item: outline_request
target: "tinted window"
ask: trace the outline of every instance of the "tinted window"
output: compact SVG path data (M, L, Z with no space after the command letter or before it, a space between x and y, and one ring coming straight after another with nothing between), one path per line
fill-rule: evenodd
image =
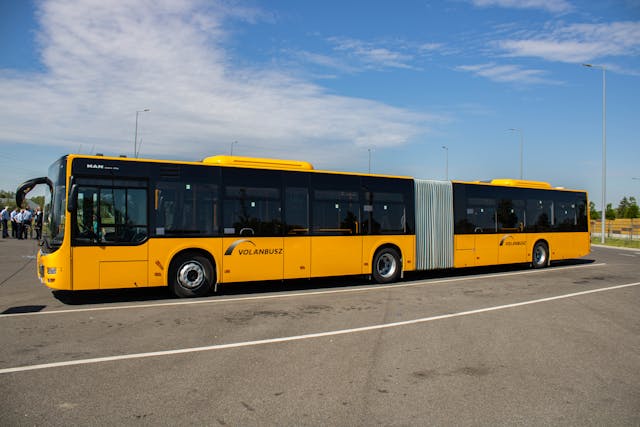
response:
M220 195L220 168L207 166L184 165L178 164L154 164L155 181L152 206L155 211L153 229L156 236L216 236L220 234L220 212L221 208Z
M283 174L285 191L285 235L291 236L294 235L305 235L309 234L309 190L308 186L309 182L309 174L292 172Z
M360 233L360 202L359 197L360 183L359 177L343 175L313 174L311 178L312 198L312 233L318 235L355 235Z
M459 234L497 232L508 232L587 231L587 202L585 193L550 190L511 188L463 184L454 184L454 207L455 233Z
M281 236L283 231L281 215L282 208L281 195L281 173L276 171L266 171L250 169L231 168L223 170L223 181L225 186L223 216L223 229L224 235L248 236Z
M364 198L362 213L363 234L401 234L410 233L413 228L413 182L408 180L385 178L363 177L362 183Z
M524 231L525 225L525 202L521 198L525 194L517 189L511 189L497 188L496 208L497 228L499 232L507 232L511 233Z
M84 185L83 180L78 178L77 191L77 210L73 222L73 236L75 244L136 244L145 240L148 236L147 211L147 190L142 188L116 187L98 185ZM85 180L88 182L100 184L97 180ZM112 183L112 181L104 181L105 185ZM118 184L125 185L126 181L122 181Z
M454 221L455 233L459 234L478 233L492 233L496 232L497 226L497 217L495 196L488 187L460 184L454 184Z
M158 182L155 191L156 220L155 231L157 236L211 236L219 234L218 213L220 206L218 191L218 185L191 181L186 177L177 182Z
M526 231L531 232L537 232L552 231L552 223L554 216L554 204L550 194L545 194L541 191L537 198L535 192L530 193L526 201Z

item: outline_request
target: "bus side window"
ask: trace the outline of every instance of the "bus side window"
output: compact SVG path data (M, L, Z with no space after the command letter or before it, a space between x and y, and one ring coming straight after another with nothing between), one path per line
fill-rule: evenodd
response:
M282 207L281 192L282 182L281 173L276 171L235 168L223 169L224 194L223 205L223 225L224 234L230 236L282 236Z
M311 226L312 234L319 235L349 236L361 234L360 213L360 197L361 183L359 177L327 174L312 174L311 179L311 204L312 222Z
M308 188L296 187L286 187L285 192L285 235L305 235L309 234L309 217L308 213L309 205L309 201Z

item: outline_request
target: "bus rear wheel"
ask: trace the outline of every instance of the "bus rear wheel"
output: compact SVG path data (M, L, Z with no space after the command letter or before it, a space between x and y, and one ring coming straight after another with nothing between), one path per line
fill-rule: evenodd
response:
M207 295L210 291L216 279L213 266L207 258L197 253L185 253L177 256L172 262L169 274L169 284L174 294L180 298L201 297Z
M383 248L378 250L374 256L373 263L373 278L375 282L382 284L390 283L395 281L399 278L401 270L401 263L399 254L394 248Z
M549 250L548 246L545 242L539 241L534 245L532 257L532 264L533 268L543 268L549 265Z

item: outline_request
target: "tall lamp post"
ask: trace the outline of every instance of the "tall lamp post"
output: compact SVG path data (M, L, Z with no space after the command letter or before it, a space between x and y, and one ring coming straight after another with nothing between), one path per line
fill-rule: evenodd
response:
M514 131L519 132L520 136L520 178L522 181L523 177L523 131L522 129L514 128L510 128L509 131Z
M147 108L148 109L140 110L136 111L136 121L134 139L134 158L138 156L137 138L138 130L138 122L139 114L144 112L148 112L151 110Z
M445 180L448 180L448 150L449 150L447 146L442 146L442 147L445 151Z
M602 70L602 86L603 90L602 101L602 202L601 235L601 243L605 243L606 197L606 69L604 65L582 64L584 67L600 69Z
M239 142L237 141L233 141L231 144L230 151L230 155L233 156L233 150L234 144L236 144Z

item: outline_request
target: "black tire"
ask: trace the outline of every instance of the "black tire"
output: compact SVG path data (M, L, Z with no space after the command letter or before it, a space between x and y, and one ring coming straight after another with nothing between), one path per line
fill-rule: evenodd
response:
M201 297L207 295L216 281L214 269L208 258L196 253L186 253L178 255L172 262L169 274L169 286L175 295L182 298Z
M394 248L382 248L375 253L373 260L372 273L374 281L381 284L391 283L392 282L397 281L400 275L402 266L399 254Z
M532 267L537 269L538 268L543 268L549 266L549 249L547 244L541 241L539 241L534 245L532 253Z

